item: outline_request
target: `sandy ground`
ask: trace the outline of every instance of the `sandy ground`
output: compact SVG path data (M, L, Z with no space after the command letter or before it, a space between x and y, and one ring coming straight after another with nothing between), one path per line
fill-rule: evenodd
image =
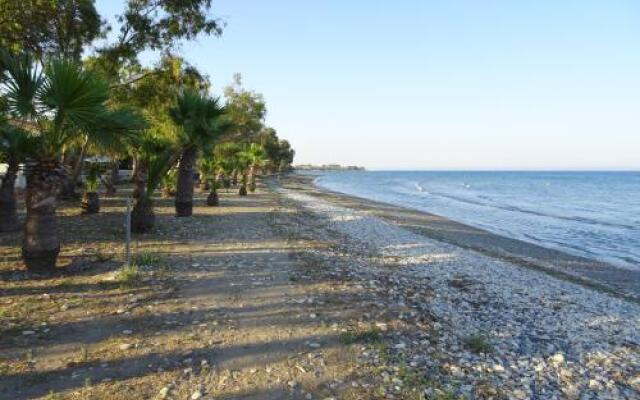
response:
M122 261L123 193L104 201L100 215L82 216L74 203L60 208L64 246L59 270L55 276L33 276L23 271L19 261L19 235L0 236L0 399L438 399L479 398L483 399L638 398L640 379L638 352L638 305L590 288L422 234L399 213L395 222L389 209L355 204L352 199L318 191L302 181L289 179L274 183L245 198L223 193L220 207L204 207L205 194L198 194L193 218L174 218L170 200L158 200L158 232L135 238L134 250L138 273L128 277L118 272Z
M65 244L59 272L55 277L33 277L20 269L17 237L2 237L2 280L0 288L0 399L50 398L90 399L203 398L253 398L257 399L306 398L309 391L320 397L330 397L350 389L343 384L354 368L348 346L341 343L339 326L350 319L350 307L340 296L349 296L349 289L333 294L335 283L318 280L298 280L294 278L308 267L298 254L321 244L291 238L278 230L291 211L279 206L277 196L263 191L244 198L223 194L220 208L196 207L194 219L175 219L169 201L160 201L158 233L136 238L135 248L141 277L130 287L123 287L116 276L123 248L119 241L122 206L122 198L104 200L101 215L81 217L73 206L61 207ZM328 306L340 302L344 307Z

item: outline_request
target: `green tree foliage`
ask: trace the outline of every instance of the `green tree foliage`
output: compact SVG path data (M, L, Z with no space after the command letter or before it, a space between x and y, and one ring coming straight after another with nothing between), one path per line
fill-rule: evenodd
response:
M175 164L177 157L175 142L168 139L154 135L152 131L148 130L132 141L130 148L134 150L139 166L134 176L135 192L135 199L132 214L132 231L138 233L148 233L155 225L155 217L153 195L161 182Z
M263 127L264 121L266 114L266 104L262 95L258 93L248 90L242 87L242 79L240 74L235 74L233 84L228 86L224 90L224 94L227 103L226 105L229 118L235 126L230 133L229 139L244 142L249 142L253 141Z
M288 141L279 139L275 130L265 126L264 122L267 110L263 95L243 88L240 74L235 74L233 84L225 88L224 93L227 103L227 113L234 126L229 135L225 136L225 141L231 141L243 144L255 143L261 146L267 160L265 167L272 171L284 171L289 170L295 154Z
M226 110L218 98L211 98L207 96L191 90L185 90L178 98L175 106L171 109L169 114L176 125L180 127L178 136L180 144L184 148L189 148L194 147L209 153L218 138L233 126L228 122L225 112Z
M201 34L212 35L221 35L224 24L218 19L210 16L211 0L128 0L124 12L118 16L118 31L117 40L99 49L100 54L111 73L115 75L123 65L134 65L139 64L137 58L142 51L149 50L168 53L184 40L192 40Z
M175 105L181 90L185 88L196 91L205 91L209 86L209 80L194 68L187 64L182 58L166 55L153 68L129 67L129 75L139 77L124 85L111 86L111 102L118 105L130 107L139 111L148 120L148 128L145 135L148 139L155 138L170 143L176 153L180 152L180 145L179 130L170 115L171 108ZM126 152L135 159L139 159L140 147L137 143L131 143ZM101 59L93 58L86 61L91 68L101 70ZM147 176L143 174L143 178Z
M214 176L216 165L216 161L213 155L205 155L198 161L198 170L200 182L202 187L205 188L209 187L214 180Z
M272 128L264 128L259 134L257 138L256 142L261 145L265 152L267 157L271 160L277 159L279 150L279 141L276 130Z
M218 138L228 131L231 125L226 118L225 109L220 103L219 99L208 97L192 90L186 90L179 96L175 107L170 110L170 114L173 121L178 127L178 140L181 151L175 202L177 216L190 216L192 211L194 181L193 176L193 171L201 151L209 154Z
M6 163L6 169L0 181L0 232L6 232L18 230L20 225L17 214L17 205L15 193L15 184L21 163L25 162L28 155L33 153L34 147L34 140L25 130L11 124L4 109L0 109L0 163Z
M276 132L273 128L264 128L257 137L256 142L261 145L264 150L266 157L268 161L265 167L273 172L280 171L286 171L290 169L295 155L295 151L291 147L290 143L286 140L279 139Z
M79 60L82 54L84 46L89 44L101 34L101 30L104 24L95 7L94 0L0 0L0 46L13 52L29 52L39 58L44 58L51 56L68 58Z
M26 203L27 207L23 245L23 257L28 269L54 269L60 248L56 218L56 194L66 171L60 162L65 144L82 136L104 148L122 146L123 139L144 128L144 121L128 110L107 108L108 84L94 74L83 69L77 64L67 60L54 59L47 63L43 71L38 70L28 55L12 55L2 50L0 57L4 81L2 95L6 100L8 114L17 126L28 129L35 141L33 151L28 155Z
M287 171L291 169L291 165L293 162L295 155L295 150L292 149L289 142L285 139L279 140L278 164L278 171L283 172Z

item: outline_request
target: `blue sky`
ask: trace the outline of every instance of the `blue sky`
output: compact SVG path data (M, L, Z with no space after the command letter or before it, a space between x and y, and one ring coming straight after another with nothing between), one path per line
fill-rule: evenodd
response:
M296 162L357 164L376 169L640 169L640 2L633 0L581 1L413 0L384 1L214 0L213 13L228 22L222 38L204 38L182 46L180 54L211 77L218 95L236 71L242 73L246 87L265 94L268 108L267 122L292 143L297 152ZM123 9L120 0L97 0L99 11L108 18Z

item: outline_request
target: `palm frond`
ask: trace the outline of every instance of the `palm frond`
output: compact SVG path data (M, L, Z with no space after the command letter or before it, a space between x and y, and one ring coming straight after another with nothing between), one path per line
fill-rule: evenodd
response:
M70 61L57 59L50 62L46 67L44 81L38 91L38 95L45 107L54 114L54 128L57 134L62 134L68 127L72 126L80 130L89 131L98 120L103 117L105 110L105 103L108 98L108 83L93 73L82 69Z
M128 109L118 109L116 110L105 110L97 116L95 123L89 130L94 146L103 151L107 151L124 148L135 136L147 128L148 125L143 117L132 110Z
M191 146L195 146L208 153L217 140L230 129L225 117L225 108L221 103L219 98L212 98L191 90L186 90L178 98L175 106L170 111L170 115L173 122L181 128L180 135L180 139L184 147Z
M29 132L9 124L0 122L0 153L4 154L7 158L13 158L21 161L26 159L26 158L37 154L39 147L39 141L38 137L32 136Z
M21 54L15 55L10 53L4 49L0 49L0 65L2 77L0 79L5 97L7 110L13 117L27 119L35 117L37 110L37 93L43 82L43 77L41 72L36 67L31 57L27 54Z
M179 151L175 143L168 139L154 136L148 130L141 135L134 138L131 143L139 162L143 163L147 169L146 196L150 198L168 171L173 167L176 162Z

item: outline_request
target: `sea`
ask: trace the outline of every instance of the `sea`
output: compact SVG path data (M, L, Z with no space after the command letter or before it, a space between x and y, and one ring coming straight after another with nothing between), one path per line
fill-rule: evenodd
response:
M587 258L603 261L628 269L640 270L640 172L551 172L427 171L338 171L317 173L316 185L338 192L428 212L505 236L522 240Z

